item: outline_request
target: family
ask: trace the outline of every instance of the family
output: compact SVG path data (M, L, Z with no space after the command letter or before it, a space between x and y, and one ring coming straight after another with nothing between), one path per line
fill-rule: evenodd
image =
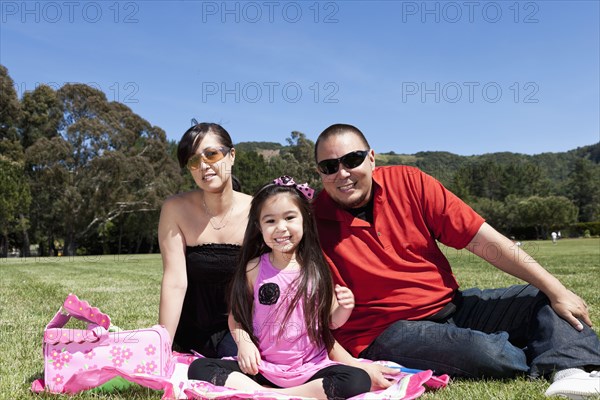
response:
M511 378L520 375L553 379L545 394L576 398L600 393L600 341L593 330L586 303L509 240L485 222L483 218L431 176L411 166L375 167L375 154L362 132L352 125L335 124L322 131L315 144L315 161L324 189L317 195L310 187L284 175L262 186L252 197L239 191L239 184L233 175L236 153L229 133L217 123L199 123L185 132L178 146L178 163L189 170L199 189L169 197L162 207L159 225L159 238L164 270L161 287L159 321L174 339L174 350L205 355L191 364L187 377L222 386L246 389L267 386L280 393L326 399L343 399L391 384L384 376L395 371L377 364L360 363L357 359L389 360L410 368L423 369L462 378ZM465 248L503 271L528 283L499 289L460 288L449 264L436 242L459 249Z

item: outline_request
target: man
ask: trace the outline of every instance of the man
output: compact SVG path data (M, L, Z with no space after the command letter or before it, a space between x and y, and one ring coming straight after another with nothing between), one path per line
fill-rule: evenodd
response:
M430 176L415 168L403 166L375 167L375 155L361 131L352 125L335 124L321 133L315 145L315 156L324 189L315 201L315 211L322 248L332 269L335 281L354 290L356 306L347 323L335 331L336 339L356 357L391 360L411 368L428 369L458 377L507 378L526 373L533 377L554 375L554 382L546 393L571 395L600 393L600 375L589 371L600 368L600 342L593 330L585 302L563 285L510 240L497 232L467 205ZM465 248L502 270L529 283L502 289L460 291L448 262L436 244L436 240L458 249Z

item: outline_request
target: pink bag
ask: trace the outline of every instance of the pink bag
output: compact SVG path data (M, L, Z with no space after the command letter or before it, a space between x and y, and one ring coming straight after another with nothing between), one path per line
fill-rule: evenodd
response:
M160 377L170 377L173 372L171 341L168 333L163 326L155 325L150 328L116 332L109 332L110 317L71 294L66 299L63 306L45 328L43 344L44 360L44 382L34 383L34 387L45 387L45 390L54 393L74 393L99 386L113 378L127 373L150 375ZM71 317L88 322L87 329L73 329L64 327Z

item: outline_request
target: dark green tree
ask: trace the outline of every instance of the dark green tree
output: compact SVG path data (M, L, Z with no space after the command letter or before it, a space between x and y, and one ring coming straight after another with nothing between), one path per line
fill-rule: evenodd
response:
M168 145L164 131L151 125L122 104L114 102L109 103L102 92L82 84L67 84L58 91L58 97L64 114L58 127L61 135L49 140L45 138L39 139L29 148L34 148L30 154L32 181L43 182L45 173L61 181L59 197L51 193L46 196L47 201L61 216L56 232L65 240L65 255L76 254L79 244L85 242L88 249L101 232L106 232L103 226L109 223L116 225L120 233L125 231L120 224L132 223L132 213L140 220L135 222L141 237L147 237L155 233L158 211L165 197L176 192L181 182L180 170L168 153ZM49 156L40 160L37 155L44 152L37 143L48 145L49 141L53 146L55 153L62 157Z
M63 116L61 105L55 91L47 85L40 85L34 91L25 93L22 98L21 135L21 142L24 148L31 146L36 140L42 137L50 139L58 135L59 125Z
M268 164L263 156L253 151L244 152L240 151L236 153L236 161L233 173L241 182L243 192L251 195L264 184L275 177L269 176L269 171Z
M21 109L18 97L15 89L14 82L9 75L7 68L0 64L0 140L8 140L15 141L19 140L18 124L21 117Z
M588 159L580 158L575 161L574 167L569 176L567 183L567 195L575 204L579 209L579 222L590 222L600 219L600 166L591 162Z
M40 255L47 256L53 248L55 240L63 238L65 233L65 216L71 215L72 211L71 204L65 194L67 190L74 191L71 186L73 182L72 173L68 166L71 165L72 147L60 135L49 139L43 136L25 150L27 176L33 200L29 212L31 227L30 232L33 240L39 244Z
M578 209L568 198L561 196L550 196L544 197L536 196L532 196L519 201L518 206L519 219L521 226L534 226L538 239L547 237L550 229L560 229L569 225L577 220Z
M0 139L0 244L0 255L5 258L8 252L9 238L9 234L14 233L20 234L27 233L28 221L25 216L27 213L31 198L29 187L25 176L23 172L23 163L22 158L17 160L7 157L6 154L14 154L18 151L11 148L15 147L20 148L18 142L5 139ZM27 251L29 246L26 236L24 239L27 243ZM11 147L10 151L6 151L9 146Z
M322 187L316 168L314 158L314 142L306 138L305 134L297 131L293 131L287 141L288 145L281 153L281 161L282 165L277 165L276 160L272 160L273 170L275 177L282 175L290 175L298 182L307 182L312 188L319 189Z

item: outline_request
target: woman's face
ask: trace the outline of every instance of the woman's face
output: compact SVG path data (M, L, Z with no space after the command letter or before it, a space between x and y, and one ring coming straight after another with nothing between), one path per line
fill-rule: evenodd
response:
M195 153L188 162L188 167L197 185L202 189L209 192L215 192L222 191L225 186L231 179L232 168L235 158L235 150L224 146L221 142L219 137L209 132L201 141ZM211 159L218 159L212 163Z

